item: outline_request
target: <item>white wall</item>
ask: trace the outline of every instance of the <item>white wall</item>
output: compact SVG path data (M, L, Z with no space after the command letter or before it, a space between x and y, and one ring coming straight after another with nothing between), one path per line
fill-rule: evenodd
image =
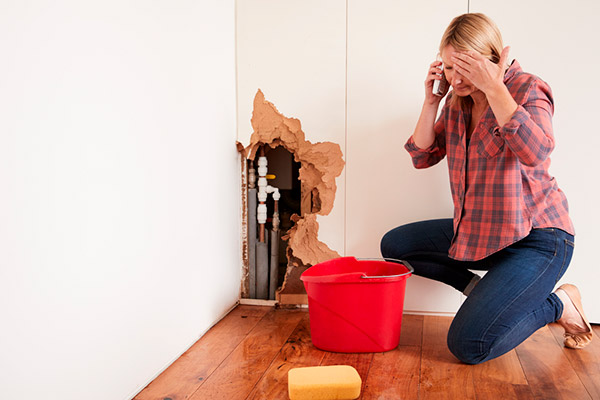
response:
M345 255L378 258L380 237L394 226L418 220L453 216L446 162L427 170L415 170L403 146L417 121L424 94L423 84L428 66L434 60L442 33L453 17L471 10L489 14L498 23L508 45L512 46L511 56L518 59L525 70L539 75L553 86L556 103L554 124L557 145L551 170L568 197L577 233L575 258L563 281L573 282L582 288L588 315L600 323L600 300L592 276L597 275L595 251L596 229L600 222L596 204L600 189L594 184L600 172L594 153L599 146L600 133L594 120L600 81L588 75L600 62L596 49L599 32L600 3L594 0L579 1L576 8L561 1L499 2L488 0L429 0L420 2L329 0L313 3L273 0L247 0L238 2L238 76L239 138L244 141L251 112L251 101L257 86L287 115L301 119L308 139L341 143L346 161L345 174L337 180L339 185L335 206L345 209L343 219L325 219L322 224L326 233L320 239ZM463 297L454 290L414 276L407 287L405 310L424 312L455 312ZM344 96L345 119L340 118L341 96ZM337 110L337 120L322 110ZM347 59L343 66L338 60L344 53ZM344 87L339 84L342 76L346 79Z
M359 257L381 257L379 244L383 235L396 226L425 219L451 217L453 211L446 161L428 170L416 170L403 146L413 130L422 105L424 80L428 64L435 59L440 38L449 21L448 17L468 11L463 0L431 0L415 2L409 7L394 0L381 0L369 2L349 0L348 8L348 119L346 207L347 211L347 254ZM451 288L421 277L413 276L407 285L404 308L408 311L446 313L455 312L460 305L462 295Z
M235 304L239 294L239 163L235 145L235 17L233 1L109 1L95 2L34 0L29 2L4 1L0 10L0 283L0 399L129 399L188 347Z

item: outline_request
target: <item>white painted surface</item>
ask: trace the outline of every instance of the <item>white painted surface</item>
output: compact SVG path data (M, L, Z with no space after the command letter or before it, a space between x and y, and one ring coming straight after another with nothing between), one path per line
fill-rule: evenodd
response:
M263 88L267 98L275 103L285 115L299 117L310 140L330 140L344 145L346 162L345 176L338 178L339 188L331 218L321 225L322 240L338 251L345 249L345 254L366 257L379 257L379 240L387 230L404 223L431 218L450 217L452 213L446 162L427 170L415 171L403 147L417 120L423 98L423 82L428 66L434 59L442 33L453 17L469 10L487 13L499 24L507 45L512 45L511 57L516 57L524 68L548 81L554 90L556 105L554 123L557 142L551 170L568 196L577 233L577 247L573 262L563 281L574 281L584 292L587 313L596 321L600 321L600 298L595 290L596 262L593 251L600 217L595 206L600 190L594 183L600 168L595 161L600 135L593 119L600 80L586 77L600 62L597 49L599 2L588 0L570 6L559 0L499 3L488 0L427 1L410 3L381 0L368 2L353 0L346 2L338 0L299 2L267 0L238 1L238 72L239 140L249 139L251 103L257 87ZM413 276L407 288L405 309L426 312L453 312L463 299L461 295L437 283ZM347 102L347 119L342 114L344 90ZM347 86L343 80L346 70L342 61L347 54ZM346 216L340 221L338 211L344 208ZM344 38L346 10L348 37Z
M426 170L414 170L408 153L402 147L412 133L419 114L424 96L423 83L430 63L435 61L440 38L451 17L466 12L466 2L435 0L415 2L410 6L393 0L364 1L350 0L348 7L348 112L346 209L347 215L347 254L362 257L381 257L379 246L382 236L392 228L407 223L425 219L452 217L453 212L446 161ZM416 311L455 312L461 303L460 294L451 288L414 275L407 283L405 309Z
M572 263L560 283L568 282L576 284L582 293L585 310L590 320L600 324L600 291L597 286L600 275L596 258L599 238L600 214L598 210L600 165L598 161L598 150L600 146L600 130L598 122L597 96L600 91L600 79L590 76L587 71L595 71L600 63L600 54L597 50L600 33L600 1L586 0L571 3L555 0L548 1L534 0L525 2L513 0L500 3L489 0L471 0L471 12L484 12L497 23L502 33L505 44L511 46L510 56L517 59L525 71L535 74L550 84L555 99L555 112L553 120L556 148L552 155L552 165L550 170L569 200L570 212L576 231L576 246Z
M0 397L4 399L127 399L146 385L234 305L239 295L239 163L235 145L235 3L219 1L110 1L94 2L36 0L4 3L0 15L0 139L0 353Z

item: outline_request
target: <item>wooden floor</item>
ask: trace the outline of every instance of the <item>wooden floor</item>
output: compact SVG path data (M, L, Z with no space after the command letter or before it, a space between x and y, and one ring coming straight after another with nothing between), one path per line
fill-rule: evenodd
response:
M363 380L361 399L566 399L571 400L600 399L600 326L594 326L596 336L592 344L582 350L566 350L562 344L562 329L554 324L541 329L513 351L497 359L475 366L462 364L453 357L446 346L446 334L452 318L445 317L404 315L400 345L397 349L385 353L351 354L331 353L318 350L311 344L308 312L304 310L288 310L254 306L238 306L155 380L136 396L136 400L261 399L287 399L287 372L292 367L343 364L355 366Z

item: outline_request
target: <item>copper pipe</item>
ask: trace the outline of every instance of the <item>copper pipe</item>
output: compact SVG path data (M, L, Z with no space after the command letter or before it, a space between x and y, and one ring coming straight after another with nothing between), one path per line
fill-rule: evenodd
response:
M265 224L260 224L259 227L259 242L265 243Z

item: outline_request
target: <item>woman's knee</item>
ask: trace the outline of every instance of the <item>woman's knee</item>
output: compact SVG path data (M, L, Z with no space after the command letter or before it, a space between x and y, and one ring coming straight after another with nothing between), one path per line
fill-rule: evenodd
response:
M453 233L453 224L452 219L439 219L414 222L400 226L391 230L384 235L380 244L380 248L383 256L400 258L407 254L411 254L415 252L447 252Z
M458 326L453 322L448 332L447 341L447 345L451 353L459 360L464 363L473 365L481 363L487 360L489 352L484 343L483 339L478 339L471 336L470 331L467 326Z
M406 226L399 226L386 233L382 238L380 244L380 250L383 257L390 258L396 258L400 259L410 251L408 244L407 246L406 238L410 236L407 231Z
M380 250L383 257L391 257L396 254L392 254L393 249L394 237L394 233L393 235L394 230L392 230L388 232L382 237L380 244Z

